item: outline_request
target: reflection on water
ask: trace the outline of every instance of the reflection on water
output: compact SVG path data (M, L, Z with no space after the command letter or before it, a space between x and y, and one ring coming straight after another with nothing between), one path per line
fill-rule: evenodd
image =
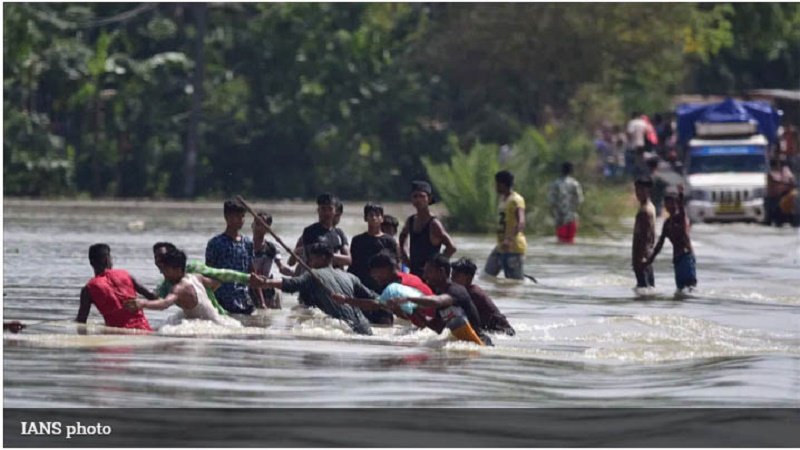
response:
M72 324L80 289L92 274L85 255L90 244L101 241L111 244L116 266L127 269L142 283L153 287L159 279L150 251L153 242L167 240L186 250L190 258L202 258L207 240L222 230L221 204L28 202L7 200L4 206L4 317L34 323L20 335L4 334L5 407L125 406L129 407L448 406L501 407L666 406L800 406L800 347L799 236L796 230L744 225L696 225L692 231L698 259L699 290L693 297L676 302L669 257L656 262L657 296L648 300L635 300L631 288L634 283L629 267L629 237L583 239L575 246L559 246L550 239L531 239L525 270L540 280L538 284L480 278L479 282L494 299L518 332L515 337L496 335L493 349L456 342L428 330L419 332L402 327L376 328L374 337L353 335L346 326L315 311L300 311L293 296L284 296L285 309L265 311L241 319L246 327L233 329L202 322L163 327L157 334L145 334L106 329L94 310L87 326ZM260 204L275 215L275 231L290 243L315 219L313 204ZM456 236L460 255L472 257L481 266L493 245L491 236ZM364 229L358 209L348 204L341 226L351 237ZM175 310L146 312L154 326L164 325ZM411 212L409 205L388 205L387 212L403 218Z

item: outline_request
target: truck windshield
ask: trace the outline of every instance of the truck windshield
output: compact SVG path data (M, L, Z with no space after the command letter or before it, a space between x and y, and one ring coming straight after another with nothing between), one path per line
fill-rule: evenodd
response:
M758 146L743 146L729 147L705 146L707 147L692 148L689 170L689 174L710 173L718 173L733 172L737 173L750 172L765 172L766 167L765 154L765 148Z

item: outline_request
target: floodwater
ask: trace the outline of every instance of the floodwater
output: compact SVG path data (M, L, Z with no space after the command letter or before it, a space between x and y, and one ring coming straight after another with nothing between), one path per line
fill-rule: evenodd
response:
M551 237L530 239L525 269L540 283L478 279L517 330L517 336L496 335L494 348L480 348L428 331L414 332L401 328L376 328L374 336L359 336L318 312L300 311L293 296L284 296L282 310L268 310L244 319L246 328L232 330L200 322L167 327L152 335L122 333L104 327L94 308L87 328L71 322L77 310L80 288L93 275L86 256L90 243L110 243L116 267L129 270L144 285L155 286L161 277L152 263L151 246L155 241L171 241L188 252L190 259L202 259L207 239L223 230L221 203L43 202L6 199L4 205L4 318L33 324L19 334L4 333L4 407L381 407L386 406L563 407L800 407L800 236L796 229L739 224L694 226L692 236L697 256L699 289L691 298L675 300L669 243L656 264L657 296L637 301L632 290L634 279L629 267L631 221L624 221L615 232L619 238L580 238L576 246L558 246ZM314 204L259 203L275 215L274 230L288 242L295 242L302 229L316 219ZM459 256L473 257L480 267L493 246L492 236L455 235ZM349 203L341 226L350 237L364 230L357 204ZM161 326L176 310L146 311L152 325ZM411 212L409 205L388 205L387 212L402 218Z

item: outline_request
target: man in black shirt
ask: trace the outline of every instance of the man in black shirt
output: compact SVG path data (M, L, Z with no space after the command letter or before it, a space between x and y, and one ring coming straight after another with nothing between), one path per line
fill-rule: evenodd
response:
M473 303L478 311L483 329L489 332L503 332L510 336L515 336L515 331L506 318L492 300L480 287L473 283L474 277L477 267L473 261L467 258L462 258L451 264L452 273L451 278L453 282L465 287L471 298Z
M295 252L301 257L307 253L306 250L312 245L316 243L323 243L329 246L334 252L333 261L333 267L342 268L351 264L351 258L349 250L349 245L347 237L342 230L335 226L336 205L340 203L337 197L325 192L317 197L317 204L318 222L306 227L303 232L296 245ZM292 265L296 262L290 257L288 264Z
M364 285L379 293L382 289L370 275L369 260L382 251L388 251L392 254L397 255L397 244L393 237L382 232L381 226L383 222L383 208L380 204L367 203L364 208L364 219L368 228L366 232L354 237L352 241L351 262L348 271L358 277ZM387 311L377 310L364 312L371 323L382 324L393 324L393 315Z
M435 308L435 316L428 322L427 326L440 334L446 326L453 335L462 340L474 342L480 345L493 345L490 338L483 332L479 314L466 289L450 280L450 266L449 259L445 256L440 254L431 258L424 266L423 279L433 290L436 295L430 296L399 298L390 300L391 306L396 307L405 302L412 302L422 307L430 307Z

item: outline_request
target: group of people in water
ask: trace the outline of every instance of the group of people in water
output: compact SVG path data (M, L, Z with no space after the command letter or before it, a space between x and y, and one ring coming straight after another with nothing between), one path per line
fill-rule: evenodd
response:
M412 182L410 200L416 211L402 225L378 204L370 202L362 208L367 230L350 241L338 225L344 206L334 194L320 194L316 200L318 220L304 229L285 263L277 245L265 237L271 230L273 216L263 211L255 213L251 238L242 234L247 206L232 200L224 202L225 231L208 241L204 262L188 261L185 253L167 241L153 245L154 263L165 279L153 292L139 283L126 271L113 268L110 246L100 243L89 247L89 260L95 274L81 292L77 322L86 323L92 303L104 318L106 326L152 330L142 310L178 306L181 311L169 320L200 319L230 326L242 326L231 314L250 315L258 308L281 308L281 292L298 294L299 305L317 308L329 316L344 322L356 333L370 335L373 325L391 325L399 320L420 329L429 328L438 334L447 329L458 339L481 345L493 345L489 333L501 332L513 336L516 332L492 300L474 281L478 267L468 258L449 261L458 249L441 221L429 209L435 201L430 183L421 180ZM665 202L670 216L656 245L654 207L648 196L653 181L642 176L635 181L636 193L641 205L634 228L633 267L639 287L654 287L652 264L667 237L673 244L678 288L695 286L694 260L683 203L683 191L668 195ZM506 278L523 279L525 249L525 199L513 190L514 176L506 170L495 174L496 190L499 196L497 242L483 270L494 277L503 271ZM579 183L571 178L572 164L564 163L561 177L552 184L549 197L560 242L573 243L577 225L577 208L583 198ZM399 240L394 239L400 227Z

